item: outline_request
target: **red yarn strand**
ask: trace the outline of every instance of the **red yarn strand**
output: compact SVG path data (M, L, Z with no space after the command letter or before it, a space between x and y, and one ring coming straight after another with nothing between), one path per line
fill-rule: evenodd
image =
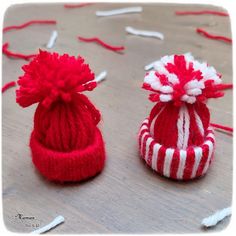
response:
M125 49L123 46L113 46L109 44L106 43L100 39L96 37L91 38L87 38L81 37L79 35L78 39L81 41L86 42L95 42L99 44L105 48L106 48L113 51L121 51Z
M54 24L58 23L54 20L31 20L33 21L29 21L20 25L14 25L3 28L3 33L7 32L11 30L17 30L25 28L31 25L38 24Z
M2 93L3 93L8 89L12 87L16 86L16 82L14 81L13 81L6 83L2 88Z
M219 124L211 123L210 125L215 128L227 131L232 132L233 132L233 128L226 126L221 125Z
M221 84L217 86L218 91L219 90L223 90L232 89L233 88L233 84Z
M208 10L204 10L202 11L176 11L175 14L178 15L212 15L225 16L229 16L229 14L225 12L214 11Z
M216 35L209 33L206 31L200 28L197 28L196 30L197 34L198 32L199 34L211 39L215 40L224 41L224 42L232 44L232 39L224 36Z
M5 43L2 47L2 52L7 56L10 58L18 58L26 60L30 60L30 59L35 57L36 55L37 54L33 54L25 55L27 54L17 53L13 52L8 49L9 47L9 43Z
M3 28L3 33L13 30L17 30L25 28L31 25L38 24L54 24L58 23L54 20L33 20L29 21L20 25L14 25ZM18 58L26 60L28 60L36 56L36 54L32 54L28 55L20 53L16 53L9 50L9 43L5 43L2 47L2 52L7 56L11 58Z
M81 3L77 4L64 4L64 8L71 8L69 9L74 8L79 8L90 5L94 4L95 3Z

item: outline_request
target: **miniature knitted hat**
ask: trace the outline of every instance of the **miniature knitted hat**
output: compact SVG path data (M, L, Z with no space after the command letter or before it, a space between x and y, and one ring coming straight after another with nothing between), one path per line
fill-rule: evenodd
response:
M216 98L224 95L220 90L224 89L221 79L221 75L212 67L205 63L201 63L195 60L191 54L188 53L183 55L178 55L164 56L158 61L154 63L154 70L146 73L143 84L143 88L152 92L149 98L151 101L156 103L147 119L142 123L139 133L139 148L141 156L149 166L163 176L180 180L189 180L204 175L207 171L213 157L215 141L214 133L210 125L210 114L206 104L207 98Z
M31 135L30 142L33 163L41 173L43 175L50 180L62 182L83 180L93 176L100 172L104 168L105 155L103 138L97 126L100 120L100 113L85 95L80 92L93 90L97 85L94 79L94 75L87 64L84 64L84 59L80 57L76 58L65 54L61 56L56 53L50 53L45 51L41 51L29 64L22 67L25 73L18 79L19 88L16 92L16 101L23 107L27 107L35 103L39 103L34 116L34 128Z

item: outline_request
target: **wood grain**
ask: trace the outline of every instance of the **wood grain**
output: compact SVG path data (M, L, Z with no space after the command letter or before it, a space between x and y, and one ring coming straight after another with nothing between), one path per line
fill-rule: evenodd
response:
M231 205L232 195L232 136L216 131L217 143L214 162L206 176L195 181L187 182L177 182L161 177L148 168L140 159L137 146L137 134L139 127L153 105L148 100L148 93L140 89L144 76L144 66L166 54L192 52L198 59L205 60L223 74L223 80L228 83L232 82L232 46L225 43L208 39L196 34L195 27L201 27L211 32L227 36L231 35L229 18L216 16L175 16L174 10L184 10L217 9L212 6L188 5L142 4L145 11L141 14L132 14L100 18L95 16L95 11L127 6L126 4L96 4L77 9L64 9L63 5L53 4L13 5L5 13L4 26L19 24L32 19L54 19L58 21L57 29L59 34L54 51L83 56L97 74L104 70L108 71L107 80L99 85L95 91L87 94L102 112L103 119L100 125L106 143L107 157L106 167L99 176L83 183L60 185L46 181L35 169L31 161L28 141L31 130L35 105L26 109L20 108L15 102L14 89L10 89L3 94L2 108L3 116L3 151L2 155L3 165L3 210L5 225L10 231L29 232L36 228L37 224L43 226L60 214L65 217L65 223L54 229L52 233L180 233L203 232L200 223L202 219L217 210ZM27 53L35 53L38 47L44 49L55 26L32 26L20 31L7 32L4 36L3 42L9 42L12 50ZM227 91L224 98L209 101L212 122L232 126L232 91ZM26 62L22 60L14 60L3 56L3 83L15 80L22 74L20 67ZM126 49L124 55L109 51L95 44L78 42L77 35L88 37L97 36L114 45L124 45ZM150 38L144 38L126 34L124 28L129 25L136 28L159 31L165 34L165 41ZM15 216L19 213L28 216L34 216L35 220L20 220ZM223 229L229 223L228 219L210 231L217 231Z

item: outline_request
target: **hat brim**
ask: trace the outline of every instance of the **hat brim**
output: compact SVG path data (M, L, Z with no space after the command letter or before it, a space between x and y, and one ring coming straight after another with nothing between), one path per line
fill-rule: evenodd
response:
M69 152L60 152L53 150L47 148L40 143L36 138L33 131L31 135L30 141L30 145L32 153L32 160L34 164L41 174L48 179L53 181L66 182L72 182L84 180L94 176L101 172L104 166L105 160L105 152L103 139L100 131L97 127L94 137L94 141L89 146L82 150L76 150Z
M162 145L156 142L153 138L150 133L150 128L149 119L147 118L142 124L138 135L140 155L151 168L160 174L166 177L178 180L187 180L196 178L201 176L205 174L209 167L212 160L213 156L215 141L213 130L211 127L208 127L204 142L199 146L191 146L184 150L176 148L169 148Z

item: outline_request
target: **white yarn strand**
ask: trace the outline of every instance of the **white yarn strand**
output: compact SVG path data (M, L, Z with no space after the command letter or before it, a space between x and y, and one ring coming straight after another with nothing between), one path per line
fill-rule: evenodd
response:
M154 65L156 61L154 61L150 63L144 67L145 71L147 71L153 69Z
M225 208L216 212L212 215L203 219L201 223L202 225L206 227L210 227L214 226L220 222L221 221L228 216L230 216L232 213L232 208L230 207L226 208Z
M152 164L151 164L153 169L156 171L157 171L157 166L158 154L161 147L161 145L157 143L153 146L153 153L152 160Z
M58 35L57 31L55 29L52 33L50 38L48 42L46 47L49 49L53 48L57 39Z
M200 162L202 157L202 148L200 147L195 147L194 150L195 156L194 160L195 159L192 172L191 177L192 178L194 178L196 175L199 165Z
M203 143L205 144L209 147L209 151L206 163L203 169L202 174L205 174L209 166L212 155L212 154L214 147L213 143L209 140L208 140L205 142Z
M46 232L52 229L53 228L54 228L60 224L64 222L64 217L60 215L61 216L57 216L52 222L45 226L41 228L35 230L30 233L32 234L41 234Z
M183 145L183 149L186 149L188 145L189 138L189 134L190 130L189 132L190 124L190 118L188 110L186 106L184 106L184 136Z
M143 11L143 8L138 6L139 7L132 7L117 9L112 10L108 11L96 11L96 16L110 16L123 14L132 13L138 13Z
M153 138L149 137L146 142L146 150L145 157L144 158L146 162L148 161L149 153L150 145L152 141L152 139Z
M164 35L162 33L155 31L148 31L136 29L132 27L128 26L125 28L126 32L127 32L134 35L148 37L152 37L157 38L163 40L164 40Z
M180 149L186 149L188 145L189 137L189 135L190 119L188 110L184 104L180 109L179 113L179 117L177 121L178 137L177 143L177 147Z
M98 83L103 81L103 79L104 81L107 75L107 71L105 71L101 72L97 77L96 75L95 81Z
M163 172L164 176L169 177L170 177L170 169L173 158L173 155L175 150L172 148L167 148L166 150L164 162L164 167Z
M178 179L182 179L183 177L185 165L187 156L187 154L186 150L182 150L181 148L180 153L180 160L177 172L177 177Z
M203 137L204 135L204 129L203 124L199 116L196 111L195 109L194 112L194 113L196 121L198 128L198 129L200 132Z

